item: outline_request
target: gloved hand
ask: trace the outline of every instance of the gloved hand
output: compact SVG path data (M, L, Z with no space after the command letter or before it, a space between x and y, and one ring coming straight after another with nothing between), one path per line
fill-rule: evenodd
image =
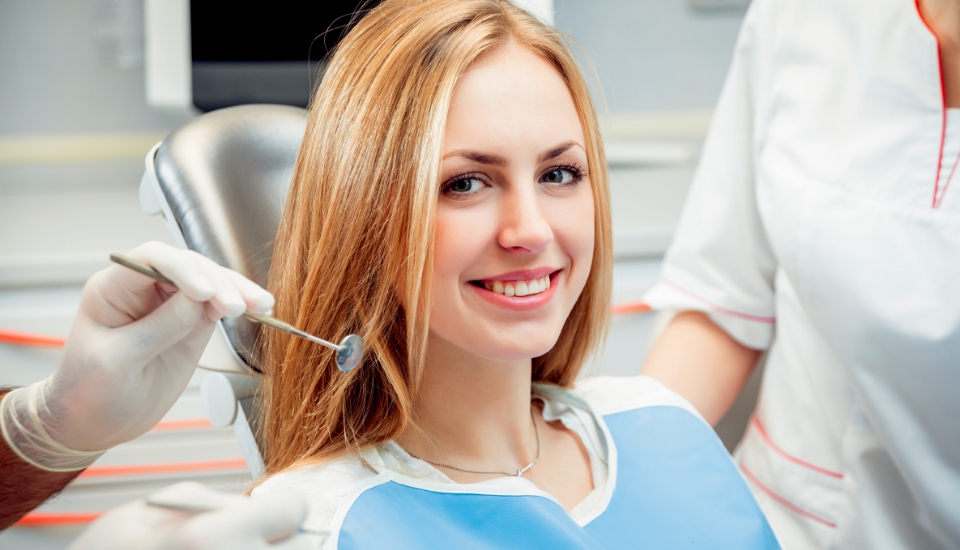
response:
M35 466L54 471L67 471L85 468L110 447L133 439L154 427L181 394L192 375L217 320L224 316L235 317L247 310L266 314L275 303L272 296L254 283L200 255L158 243L147 243L133 250L128 256L153 267L177 284L179 291L124 267L114 265L94 275L84 287L81 302L58 369L50 378L7 394L0 402L0 419L4 437L17 454Z
M307 535L297 535L299 527L306 515L306 504L299 494L279 491L250 497L221 493L195 483L185 482L170 487L150 497L118 507L93 523L70 545L70 550L221 550L253 550L257 549L298 550L312 547ZM222 507L216 511L203 513L197 515L151 505L147 501L171 501L218 501Z

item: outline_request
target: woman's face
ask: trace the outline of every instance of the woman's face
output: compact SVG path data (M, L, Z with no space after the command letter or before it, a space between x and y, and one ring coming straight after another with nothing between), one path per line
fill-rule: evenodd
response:
M479 58L458 81L452 99L444 138L441 185L438 201L435 258L435 292L430 326L432 338L439 338L475 356L504 361L530 358L545 354L555 344L569 314L584 287L590 270L594 245L594 209L583 132L571 94L560 75L545 60L521 46L509 44Z

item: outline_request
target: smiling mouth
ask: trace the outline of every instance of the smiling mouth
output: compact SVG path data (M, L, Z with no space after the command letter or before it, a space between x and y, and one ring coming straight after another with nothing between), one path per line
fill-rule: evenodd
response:
M494 281L488 280L469 281L472 285L483 288L497 294L503 295L509 297L521 297L539 294L551 288L551 277L560 271L537 278L528 280L502 281L498 280Z

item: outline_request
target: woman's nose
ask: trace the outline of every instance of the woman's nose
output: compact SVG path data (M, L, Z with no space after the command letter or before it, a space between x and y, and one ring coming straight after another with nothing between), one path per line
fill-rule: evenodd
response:
M502 205L501 228L498 241L503 248L513 251L534 253L543 250L553 239L553 232L538 197L536 185L525 188L512 190L505 194Z

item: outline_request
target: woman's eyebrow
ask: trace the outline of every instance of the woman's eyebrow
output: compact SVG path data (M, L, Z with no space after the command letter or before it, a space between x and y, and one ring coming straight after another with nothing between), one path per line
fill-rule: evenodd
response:
M459 156L481 164L492 165L503 167L507 166L508 162L506 158L495 155L469 151L464 151L454 151L444 156L444 159L454 156Z
M576 141L570 140L559 145L541 154L538 158L538 164L557 157L561 155L572 147L579 145Z
M443 156L443 160L453 156L459 156L481 164L505 167L509 164L507 159L497 155L465 150L457 150L449 153ZM580 144L574 140L570 140L548 150L538 156L537 164L558 157L571 148Z

